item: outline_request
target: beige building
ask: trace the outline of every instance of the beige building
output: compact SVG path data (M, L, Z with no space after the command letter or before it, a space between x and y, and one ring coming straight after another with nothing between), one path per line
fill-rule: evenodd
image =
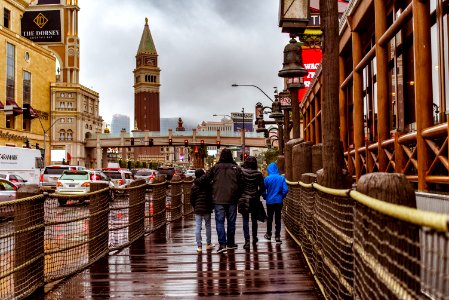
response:
M57 79L50 85L51 121L51 150L66 150L66 161L73 165L81 165L89 167L96 166L96 153L86 153L84 145L85 139L95 133L100 133L102 128L103 120L99 114L99 94L79 83L80 61L80 54L78 31L78 16L79 8L77 0L54 0L43 3L38 0L33 0L31 5L26 10L27 14L24 25L27 29L22 28L23 34L32 39L36 38L36 42L51 50L57 58ZM50 33L44 38L34 32ZM39 17L41 21L36 29L34 25ZM56 164L61 161L52 161Z
M50 139L44 139L44 133L51 125L50 115L51 111L50 102L50 84L56 80L56 61L55 56L51 51L40 46L21 36L21 19L30 2L21 0L0 0L0 14L2 15L0 29L0 56L3 62L0 66L0 88L6 97L0 99L0 107L3 111L0 115L0 145L4 145L22 147L27 145L44 149L49 149Z

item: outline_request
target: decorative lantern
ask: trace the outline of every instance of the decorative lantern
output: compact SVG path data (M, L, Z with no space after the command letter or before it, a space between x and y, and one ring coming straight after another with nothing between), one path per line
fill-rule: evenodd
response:
M303 33L305 29L309 22L310 14L309 10L310 4L310 0L280 0L279 19L279 25L282 29L282 32L298 34Z
M300 45L296 39L292 38L289 42L284 49L284 56L283 69L279 71L278 76L281 77L286 78L288 87L304 88L304 82L303 77L308 75L308 71L304 67L302 57L302 50Z

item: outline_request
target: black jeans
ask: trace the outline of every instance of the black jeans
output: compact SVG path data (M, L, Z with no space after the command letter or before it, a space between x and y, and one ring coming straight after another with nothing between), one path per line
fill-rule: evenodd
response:
M271 237L272 230L272 228L273 214L275 218L275 238L280 238L281 222L281 213L283 205L283 203L279 203L277 204L268 204L266 205L267 209L267 232Z

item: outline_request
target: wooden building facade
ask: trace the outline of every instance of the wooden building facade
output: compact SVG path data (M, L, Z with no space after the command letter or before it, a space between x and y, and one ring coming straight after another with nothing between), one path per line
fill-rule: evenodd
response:
M350 4L340 24L339 63L340 91L339 97L340 109L340 135L344 149L347 168L356 180L363 174L373 172L396 172L405 174L418 190L448 190L449 180L448 141L449 89L449 27L448 20L449 0L422 1L418 0L354 0ZM321 71L318 71L301 104L304 121L304 139L316 143L322 143L321 118Z

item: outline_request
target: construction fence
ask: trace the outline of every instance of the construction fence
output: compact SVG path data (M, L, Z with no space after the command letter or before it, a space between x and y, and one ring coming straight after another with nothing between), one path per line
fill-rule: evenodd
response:
M40 194L12 201L0 202L0 299L22 299L48 284L72 275L84 269L111 252L123 249L144 235L148 234L170 222L193 212L189 199L192 180L186 179L147 184L143 181L136 181L130 187L123 189L115 189L93 184L90 193L83 195Z

